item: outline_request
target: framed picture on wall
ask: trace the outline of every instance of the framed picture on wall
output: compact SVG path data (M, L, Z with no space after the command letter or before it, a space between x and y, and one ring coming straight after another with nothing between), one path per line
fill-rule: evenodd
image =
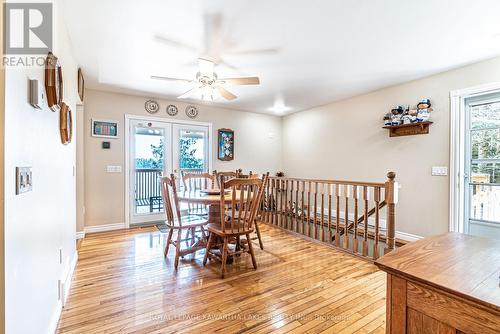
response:
M222 161L230 161L234 159L234 131L230 129L218 129L218 159Z
M118 138L118 123L117 121L109 120L102 120L92 119L91 122L91 134L93 137L116 138Z

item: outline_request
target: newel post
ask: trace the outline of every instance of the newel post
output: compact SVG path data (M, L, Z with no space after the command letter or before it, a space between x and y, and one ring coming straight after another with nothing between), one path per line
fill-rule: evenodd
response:
M387 225L387 241L386 239L387 247L384 251L384 255L385 254L391 251L395 248L395 208L398 201L398 183L394 181L396 176L395 172L389 172L387 175L388 179L385 183L385 200L387 204L387 219L386 217Z

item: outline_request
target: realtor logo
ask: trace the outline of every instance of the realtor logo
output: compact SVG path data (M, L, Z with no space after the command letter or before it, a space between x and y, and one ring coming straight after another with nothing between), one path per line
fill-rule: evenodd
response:
M4 51L5 55L45 54L52 50L53 36L52 32L53 26L52 22L53 20L52 3L4 3Z

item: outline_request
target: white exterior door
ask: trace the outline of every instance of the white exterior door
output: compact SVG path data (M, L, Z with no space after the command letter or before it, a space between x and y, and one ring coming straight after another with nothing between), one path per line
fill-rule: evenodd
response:
M465 143L465 171L464 175L465 193L465 232L474 235L500 239L500 93L466 99L466 105L465 126L466 130Z

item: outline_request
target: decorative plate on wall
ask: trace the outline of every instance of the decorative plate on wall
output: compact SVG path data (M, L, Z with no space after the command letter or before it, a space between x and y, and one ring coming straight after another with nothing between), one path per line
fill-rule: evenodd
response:
M81 68L78 68L77 77L78 75L78 85L77 83L78 90L78 94L82 103L84 100L84 79L83 74Z
M50 109L55 112L60 110L60 105L63 99L63 84L62 69L57 57L53 53L49 52L46 59L45 68L45 87L46 91L47 103Z
M145 109L148 113L153 114L157 113L159 109L159 105L156 101L152 100L147 100L145 104Z
M178 108L174 105L168 105L166 109L167 114L171 116L174 116L178 114Z
M61 103L60 112L60 130L61 142L66 145L67 144L71 143L72 139L72 114L71 110L69 106L63 102Z
M196 107L192 106L188 106L185 111L187 116L191 118L196 118L198 114L198 111Z

